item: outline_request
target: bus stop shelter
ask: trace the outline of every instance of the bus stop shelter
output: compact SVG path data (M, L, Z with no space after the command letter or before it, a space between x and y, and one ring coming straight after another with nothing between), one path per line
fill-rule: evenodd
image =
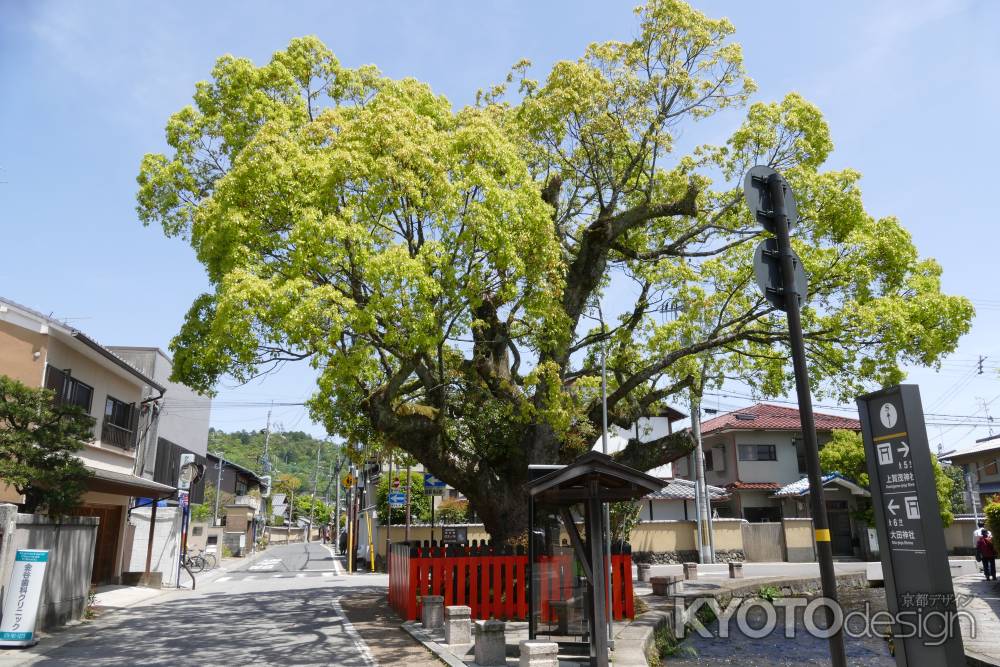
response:
M610 581L606 551L609 529L604 520L604 503L638 500L664 486L664 481L615 462L611 457L593 450L566 466L529 466L529 637L535 639L543 636L560 643L560 652L589 655L591 666L607 667L609 660L608 606Z

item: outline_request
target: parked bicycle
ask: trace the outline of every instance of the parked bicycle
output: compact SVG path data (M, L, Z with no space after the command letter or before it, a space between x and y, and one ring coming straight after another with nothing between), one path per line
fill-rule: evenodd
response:
M196 564L201 566L202 570L211 570L218 567L218 559L216 554L202 550L191 549L189 552L189 556Z
M199 573L205 570L207 564L205 558L201 555L195 552L188 552L182 563L183 566L191 573Z

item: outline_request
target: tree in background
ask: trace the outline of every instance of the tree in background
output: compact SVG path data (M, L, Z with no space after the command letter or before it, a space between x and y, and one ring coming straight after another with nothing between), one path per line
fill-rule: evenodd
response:
M0 480L14 488L25 500L20 509L28 514L43 511L53 517L64 514L77 507L91 474L75 454L94 438L94 420L79 406L56 403L52 390L33 388L5 375L0 375Z
M312 496L306 495L300 495L294 500L295 510L295 516L307 521L310 516L311 508L315 507L312 514L313 518L313 525L319 526L328 524L332 522L333 507L325 503L317 497L314 504Z
M146 154L138 178L138 217L192 243L212 287L194 301L174 342L174 378L205 392L226 374L245 381L289 361L306 361L321 371L310 411L330 431L367 446L401 448L469 499L494 539L502 541L527 529L527 465L568 462L591 448L601 428L600 356L607 352L609 421L624 428L697 382L703 391L730 375L745 378L762 397L786 394L792 385L785 318L762 297L753 280L751 255L764 234L745 206L741 185L748 168L760 162L781 170L795 190L800 220L792 242L811 279L802 317L816 394L847 400L874 386L899 382L903 364L932 365L968 331L973 311L970 301L940 292L941 266L919 255L908 232L895 217L876 218L864 211L858 171L823 168L834 146L820 109L796 94L746 107L756 86L746 74L731 22L707 17L679 0L652 0L636 10L639 25L631 38L592 44L578 60L559 60L541 81L530 78L530 63L517 64L505 82L480 94L475 105L458 109L420 80L387 78L371 65L348 69L315 37L295 39L263 66L229 55L218 59L210 80L196 85L193 104L178 111L166 124L170 154ZM647 442L632 441L614 456L623 463L646 471L690 452L690 436L682 432ZM693 121L745 106L745 119L720 144L698 143ZM709 378L694 377L691 358L715 358ZM694 151L678 153L680 136ZM678 316L660 317L666 305Z
M288 507L289 516L288 517L289 523L293 523L296 517L296 513L295 496L303 484L302 480L297 476L287 473L279 473L273 484L275 492L286 494L286 503Z
M470 511L468 500L453 498L443 499L436 507L435 512L435 517L436 521L442 524L452 524L468 522Z
M994 537L995 544L1000 544L997 537L1000 536L1000 496L994 496L988 504L984 508L983 512L985 519L986 527Z
M868 475L863 441L860 433L846 430L834 430L830 441L823 446L819 453L820 465L824 475L837 472L868 490L871 481ZM931 462L933 468L941 518L944 526L951 525L955 511L952 504L953 493L955 485L951 477L946 474L937 460L932 457ZM875 525L873 510L869 509L858 513L858 518L862 518L871 526Z
M410 472L410 483L411 522L428 522L430 517L431 498L424 491L423 472ZM388 496L391 481L388 474L383 474L380 478L377 485L377 513L380 523L385 524L389 518ZM405 523L406 509L402 508L392 508L391 519L393 525L401 525ZM400 479L399 490L405 493L406 476L405 469L395 472L391 479Z
M942 473L950 479L952 483L952 489L950 497L951 508L954 514L960 514L969 513L970 509L967 507L965 474L961 466L953 465L941 465Z

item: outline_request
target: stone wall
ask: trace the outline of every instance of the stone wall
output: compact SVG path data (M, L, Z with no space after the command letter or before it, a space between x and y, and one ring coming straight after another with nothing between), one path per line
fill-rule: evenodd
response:
M82 617L88 601L96 537L99 520L95 517L64 517L58 520L39 515L17 513L15 505L3 504L0 508L0 529L3 535L0 544L0 586L5 594L17 549L42 549L50 551L39 608L36 629L41 630L52 628Z

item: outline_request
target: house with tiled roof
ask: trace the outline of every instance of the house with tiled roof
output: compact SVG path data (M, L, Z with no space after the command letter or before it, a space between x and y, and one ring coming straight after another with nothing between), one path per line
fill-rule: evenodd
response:
M783 518L808 517L808 492L805 499L776 495L799 481L807 474L799 414L796 408L760 403L752 406L723 414L702 422L702 432L707 484L724 488L729 495L728 501L712 504L720 516L742 518L751 522L779 521ZM842 499L840 485L835 484L825 490L827 507L833 532L838 532L837 541L843 556L861 550L861 529L854 525L851 515L857 504L850 492ZM855 419L816 412L815 419L820 448L829 441L832 431L839 429L860 431L860 422ZM694 468L690 456L675 462L675 476L693 480Z

